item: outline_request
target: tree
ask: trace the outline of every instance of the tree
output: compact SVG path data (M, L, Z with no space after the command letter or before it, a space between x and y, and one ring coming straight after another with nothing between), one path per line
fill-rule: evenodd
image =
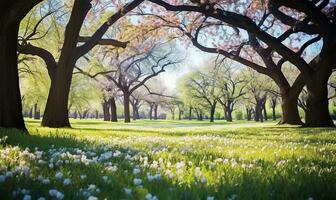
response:
M17 51L18 35L20 22L33 7L43 0L28 0L23 2L19 0L14 0L3 2L0 11L0 22L1 26L0 37L0 41L1 45L0 50L0 127L15 128L22 130L26 130L22 114L22 109L21 96L19 86Z
M237 1L219 1L214 3L209 1L195 1L183 5L171 4L161 0L149 0L169 10L178 12L185 11L195 14L194 20L189 20L190 25L184 23L188 20L183 20L183 26L177 25L192 41L195 46L204 51L211 53L217 53L234 60L270 77L276 82L280 89L283 113L282 123L301 124L297 108L297 99L302 88L306 83L308 92L307 111L305 126L334 126L328 110L327 89L327 82L335 65L334 54L336 47L336 15L334 14L335 2L322 0L312 1L304 0L296 1L282 0L256 1L239 2L244 6L236 6ZM214 47L207 47L199 42L199 34L206 28L210 33L215 31L220 34L230 29L232 33L228 37L217 41L228 41L225 45L219 44ZM291 87L281 71L281 67L287 61L299 68L300 74ZM311 61L305 56L306 50L314 44L318 44L319 40L323 42ZM251 55L251 49L253 54L258 55L262 61L261 64L254 62ZM300 45L295 45L293 41L297 41ZM191 27L188 31L184 27ZM247 37L243 37L242 30ZM223 29L217 27L229 27Z
M219 72L217 72L221 74L217 77L219 82L218 86L221 92L222 93L221 98L218 99L219 103L223 106L224 110L223 108L225 118L228 122L232 122L232 112L234 111L236 103L240 100L242 96L246 93L245 90L247 83L243 76L238 76L238 73L234 71L231 66L230 68L225 62L224 65L220 66Z
M127 43L120 42L112 39L102 39L103 36L107 31L111 25L117 21L127 13L132 10L140 4L143 0L136 0L124 6L105 21L96 31L91 37L81 36L79 34L85 18L91 7L91 0L75 0L70 17L65 29L64 40L60 56L57 63L51 52L50 52L45 49L24 42L19 45L19 52L21 53L39 56L45 61L50 75L51 83L47 104L42 122L42 126L55 127L70 127L68 116L68 111L67 107L73 70L78 59L90 51L95 45L111 45L125 48ZM77 46L78 43L84 43L83 45Z
M205 72L197 71L187 75L185 82L185 87L189 88L190 95L195 98L202 100L203 100L204 105L205 103L209 108L210 118L210 122L214 122L214 116L218 100L222 95L219 89L218 90L219 83L218 79L216 77L218 74L216 69L211 69Z

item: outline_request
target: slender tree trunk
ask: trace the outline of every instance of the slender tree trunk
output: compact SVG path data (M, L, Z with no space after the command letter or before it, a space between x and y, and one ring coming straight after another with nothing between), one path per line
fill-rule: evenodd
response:
M74 119L77 119L77 111L75 111L74 114Z
M189 106L189 114L188 119L191 120L192 120L192 108L193 107Z
M258 100L257 99L255 109L254 114L255 112L254 119L257 123L258 122L260 121L260 109L261 111L260 106L260 101Z
M276 104L273 104L272 107L272 119L275 120L276 120L276 112L275 107L276 109Z
M64 43L61 52L60 58L57 65L57 70L56 75L52 79L45 111L42 122L42 126L53 127L55 128L60 127L70 127L70 124L68 116L68 100L73 71L76 61L76 51L75 51L80 30L82 26L85 17L87 13L91 7L90 0L75 0L69 22L66 27Z
M22 110L21 97L19 86L18 68L17 61L17 45L18 31L21 19L10 19L10 16L17 15L17 13L13 14L9 10L5 13L0 13L0 22L1 26L0 35L0 127L11 128L16 128L22 130L26 130L22 114Z
M29 113L29 118L33 118L33 107L31 107Z
M305 126L310 127L333 127L335 126L329 112L328 103L328 92L327 83L328 79L326 77L324 80L323 76L317 76L317 74L314 78L316 79L312 82L315 84L307 84L308 97L307 100L307 109L305 119Z
M228 120L228 115L227 110L225 105L223 105L224 118L227 122Z
M156 103L154 106L154 120L157 120L158 118L158 106Z
M36 102L34 105L34 119L35 119L39 120L40 118L40 112L38 106L38 105Z
M124 116L125 114L124 121L125 123L129 123L131 122L130 117L130 94L129 94L126 92L124 92Z
M152 120L152 116L154 116L152 114L153 110L153 106L154 105L150 104L149 117L150 120Z
M97 119L99 119L99 114L98 110L96 110L95 117Z
M214 116L215 112L216 104L215 104L211 106L210 111L210 122L214 122Z
M202 110L199 115L199 120L202 121L203 121L203 117Z
M251 121L252 119L252 109L248 108L246 108L246 117L247 121Z
M264 102L262 107L264 114L264 118L266 122L268 119L266 107L266 103Z
M112 122L116 122L118 121L117 116L117 109L115 99L113 96L110 100L111 116L111 120Z

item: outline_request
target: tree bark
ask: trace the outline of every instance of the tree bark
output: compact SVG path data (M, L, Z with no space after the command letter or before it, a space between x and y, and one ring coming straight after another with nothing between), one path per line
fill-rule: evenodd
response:
M110 100L111 116L111 120L112 122L116 122L118 121L117 116L117 109L115 99L113 96Z
M189 106L189 114L188 119L191 120L192 120L192 108L193 107Z
M124 116L125 114L124 118L124 122L126 123L130 123L131 122L130 117L130 94L129 94L125 92L124 93Z
M104 100L104 102L102 104L104 117L104 121L110 121L110 116L109 105L109 101Z
M214 116L216 107L216 103L215 102L212 106L211 104L210 111L210 122L214 122Z
M158 118L158 106L156 103L154 106L154 120L157 120Z
M76 49L77 41L79 34L81 28L85 17L87 13L91 7L90 0L75 0L69 22L66 27L64 43L62 48L60 57L59 61L57 65L57 71L55 75L51 80L51 84L45 111L42 122L42 126L52 127L56 128L61 127L70 127L70 124L68 116L68 100L71 82L72 78L72 74L76 61Z
M0 35L0 100L0 127L11 128L15 128L26 131L26 130L22 114L22 107L18 73L17 56L18 31L21 20L31 8L32 6L27 9L25 8L21 9L16 6L21 6L25 4L24 2L18 5L18 0L14 1L6 2L0 10L0 22L1 26ZM13 11L15 14L13 17ZM18 13L14 12L21 11Z
M281 124L301 125L303 124L300 118L297 104L299 92L292 89L291 91L287 92L282 92L281 95L281 100L282 116L281 121L278 123ZM275 114L275 108L274 110L274 116Z
M152 120L152 118L153 106L154 105L150 104L149 117L150 120Z
M34 105L34 119L39 120L40 118L40 111L38 107L38 105L36 102Z
M333 127L335 126L329 112L328 103L328 92L327 83L328 79L323 77L324 76L316 76L315 75L313 83L315 84L307 84L308 97L307 100L307 109L305 119L305 125L303 126L312 127Z

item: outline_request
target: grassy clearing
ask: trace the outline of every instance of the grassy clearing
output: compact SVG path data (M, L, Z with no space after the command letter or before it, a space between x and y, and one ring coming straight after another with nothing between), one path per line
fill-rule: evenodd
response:
M213 123L192 121L138 121L127 125L120 123L113 124L106 122L91 120L72 120L73 129L57 129L41 128L38 121L27 120L31 136L23 135L13 130L0 130L0 170L0 199L35 199L42 197L49 199L137 199L272 199L335 199L336 183L336 129L310 129L287 126L277 126L272 123L257 123L237 122L230 124L222 122Z

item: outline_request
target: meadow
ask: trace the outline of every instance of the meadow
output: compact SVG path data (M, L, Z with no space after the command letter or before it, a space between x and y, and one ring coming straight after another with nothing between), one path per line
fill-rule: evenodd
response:
M104 122L96 120L71 120L73 129L58 129L42 128L39 121L25 120L31 135L26 135L14 130L0 129L0 199L90 199L144 199L149 200L162 199L173 200L178 199L209 200L229 199L336 199L336 130L329 128L303 128L292 126L279 126L274 122L261 123L247 122L228 123L219 121L214 123L193 121L137 121L129 124Z

